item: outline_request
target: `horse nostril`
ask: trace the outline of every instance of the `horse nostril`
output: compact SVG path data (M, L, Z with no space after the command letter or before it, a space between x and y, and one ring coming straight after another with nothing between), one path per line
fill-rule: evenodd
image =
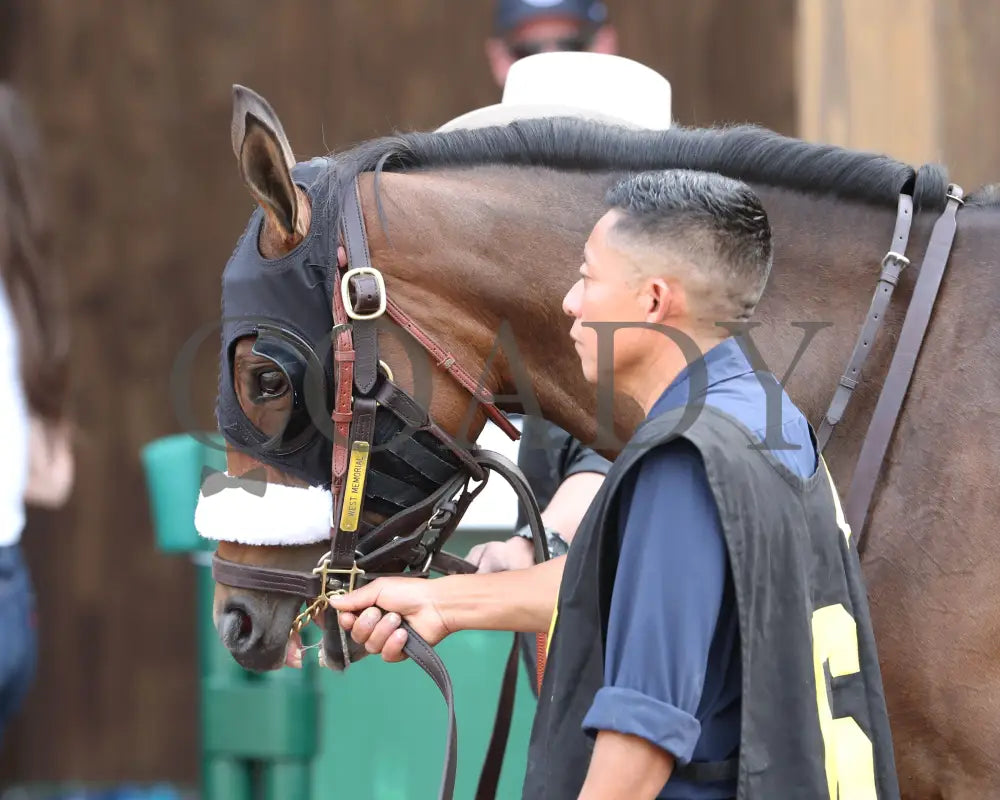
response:
M221 637L225 645L231 650L241 652L248 650L254 643L254 627L252 617L242 605L235 603L231 603L226 606L221 620L220 631Z

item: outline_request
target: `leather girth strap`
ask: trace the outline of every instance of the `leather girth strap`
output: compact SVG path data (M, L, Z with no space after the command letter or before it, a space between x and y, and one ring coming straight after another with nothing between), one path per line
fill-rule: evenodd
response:
M871 351L889 305L901 272L910 262L905 254L910 234L913 215L912 189L905 189L899 196L897 217L891 245L881 263L881 272L868 314L862 327L847 367L840 379L829 407L817 431L818 449L822 452L843 415L854 391L860 382L863 366Z
M866 434L848 492L845 512L847 522L856 540L859 552L863 541L868 512L884 458L895 427L930 320L937 294L947 266L957 227L957 210L964 202L962 188L952 183L948 188L946 207L934 226L884 385Z

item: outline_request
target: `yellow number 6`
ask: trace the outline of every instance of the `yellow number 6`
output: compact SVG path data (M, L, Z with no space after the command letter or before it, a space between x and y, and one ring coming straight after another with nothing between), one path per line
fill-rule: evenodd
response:
M842 604L834 604L816 610L812 616L813 650L819 721L825 749L825 766L830 800L877 800L872 743L853 717L834 718L828 693L823 664L828 664L831 677L839 677L860 672L856 622Z

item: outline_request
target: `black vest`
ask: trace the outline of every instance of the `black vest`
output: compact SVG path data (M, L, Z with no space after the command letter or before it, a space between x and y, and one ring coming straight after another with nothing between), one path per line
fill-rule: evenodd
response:
M618 560L617 501L622 480L650 449L682 436L699 449L719 513L730 561L739 622L743 688L737 788L739 800L826 799L841 800L895 800L899 795L888 719L866 595L856 551L850 547L838 500L824 462L809 479L802 480L757 445L757 438L735 418L706 406L688 428L678 434L683 411L668 412L644 423L620 455L581 524L567 558L546 670L532 734L523 797L529 800L567 800L577 797L586 776L593 745L580 726L603 680L603 660L611 595Z

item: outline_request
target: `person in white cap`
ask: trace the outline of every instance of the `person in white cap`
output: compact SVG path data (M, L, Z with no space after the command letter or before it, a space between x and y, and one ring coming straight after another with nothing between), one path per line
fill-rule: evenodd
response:
M580 51L609 54L617 54L618 48L617 32L609 20L606 5L598 0L495 0L493 34L485 43L485 51L491 71L498 88L505 85L509 68L520 59L543 52Z
M633 61L617 56L570 52L533 55L519 61L510 69L501 103L472 111L444 124L439 130L482 127L532 117L566 114L633 126L667 128L670 124L670 85L659 74ZM524 418L517 461L540 505L550 553L557 558L567 553L578 526L609 469L610 462L554 424L531 416ZM527 568L534 564L534 552L524 514L519 511L517 531L506 541L493 541L475 546L466 557L484 573ZM533 691L537 691L535 676L537 659L535 635L520 636L522 654ZM626 81L639 91L622 93L620 82ZM641 91L650 90L642 100Z

